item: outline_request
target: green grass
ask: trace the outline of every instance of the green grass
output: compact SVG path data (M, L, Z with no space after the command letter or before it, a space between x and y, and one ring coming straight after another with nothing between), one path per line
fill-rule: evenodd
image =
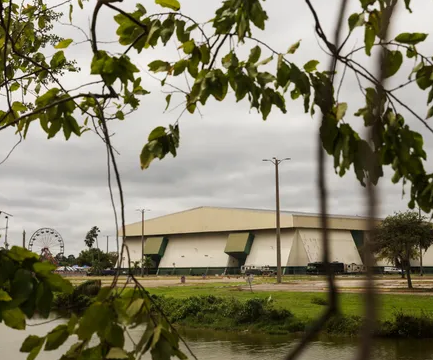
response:
M269 298L270 295L274 301L276 307L289 310L297 317L303 319L311 319L320 315L324 308L323 305L312 304L311 300L316 297L326 299L326 293L311 293L274 291L270 292L262 291L252 293L246 290L240 291L233 284L227 285L215 283L210 283L197 286L179 286L152 288L148 289L151 294L162 295L177 298L185 298L198 295L210 295L228 297L233 297L240 300L246 300L252 298ZM401 311L405 314L419 316L423 312L433 314L433 302L429 296L381 294L377 296L378 304L378 311L380 320L390 320L395 312ZM339 295L340 309L344 315L363 315L363 294L355 294L345 293Z

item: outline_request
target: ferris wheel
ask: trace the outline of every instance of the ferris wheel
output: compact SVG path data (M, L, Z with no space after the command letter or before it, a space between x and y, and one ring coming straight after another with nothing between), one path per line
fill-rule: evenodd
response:
M28 249L33 252L45 257L50 255L54 257L61 255L64 255L64 242L62 237L55 229L47 228L42 228L33 233L29 241Z

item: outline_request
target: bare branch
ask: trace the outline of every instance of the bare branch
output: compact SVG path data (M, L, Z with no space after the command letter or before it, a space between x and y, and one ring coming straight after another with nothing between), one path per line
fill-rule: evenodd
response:
M322 329L331 316L337 312L337 292L331 267L330 260L330 251L327 210L328 204L327 186L325 168L325 153L322 144L319 132L317 152L318 170L318 183L320 199L320 206L323 249L323 261L325 265L329 290L329 304L326 311L307 332L302 339L290 352L287 356L285 360L293 360L303 351L308 344ZM335 50L339 48L340 37L340 33L347 4L347 0L341 0L337 25L335 29L335 37L334 44L330 44L322 30L319 20L316 13L309 0L305 0L311 11L316 21L316 30L318 34L325 42L333 54L330 65L330 71L334 74L337 64L337 60L338 54ZM325 121L327 114L323 114L321 122ZM332 76L332 82L334 79L334 75ZM330 109L333 104L329 104Z
M5 157L0 163L0 165L1 165L6 162L13 152L18 146L22 141L22 136L21 132L19 132L20 138L16 144L15 142L15 144L8 153Z

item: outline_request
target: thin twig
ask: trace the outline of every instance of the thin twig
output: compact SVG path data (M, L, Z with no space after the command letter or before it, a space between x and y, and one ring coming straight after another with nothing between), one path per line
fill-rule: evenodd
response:
M323 248L323 260L327 275L327 279L329 290L329 303L326 311L314 324L306 333L299 343L292 349L285 359L288 360L293 360L304 350L309 343L322 329L326 323L337 311L337 292L330 262L330 254L329 235L327 211L328 203L328 199L325 166L325 155L319 131L317 152L318 170L318 183L320 199L321 226L322 230ZM321 26L316 13L309 0L306 1L316 20L316 30L318 34L326 43L328 47L333 54L330 65L331 77L333 83L337 60L338 53L333 51L339 48L340 33L347 4L347 0L341 0L337 25L335 29L335 37L334 44L330 44L322 30ZM322 123L328 114L323 113ZM328 104L331 109L333 104Z
M15 144L8 153L5 157L0 163L0 165L1 165L6 162L13 152L18 146L22 141L22 136L21 132L19 132L20 138L16 144L15 142Z

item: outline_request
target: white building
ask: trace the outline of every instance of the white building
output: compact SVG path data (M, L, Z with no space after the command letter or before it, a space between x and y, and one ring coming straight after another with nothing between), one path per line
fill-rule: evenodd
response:
M266 210L211 207L201 207L146 220L145 229L144 254L153 258L158 274L203 274L237 273L242 265L261 265L276 266L275 211ZM283 273L303 273L308 263L322 260L322 235L319 215L315 214L281 211L281 244ZM346 263L363 264L358 249L362 244L364 233L367 228L367 220L361 217L329 215L330 260ZM138 222L126 226L126 242L129 248L131 262L141 258L141 241L142 223ZM127 259L124 258L123 266L127 266Z

